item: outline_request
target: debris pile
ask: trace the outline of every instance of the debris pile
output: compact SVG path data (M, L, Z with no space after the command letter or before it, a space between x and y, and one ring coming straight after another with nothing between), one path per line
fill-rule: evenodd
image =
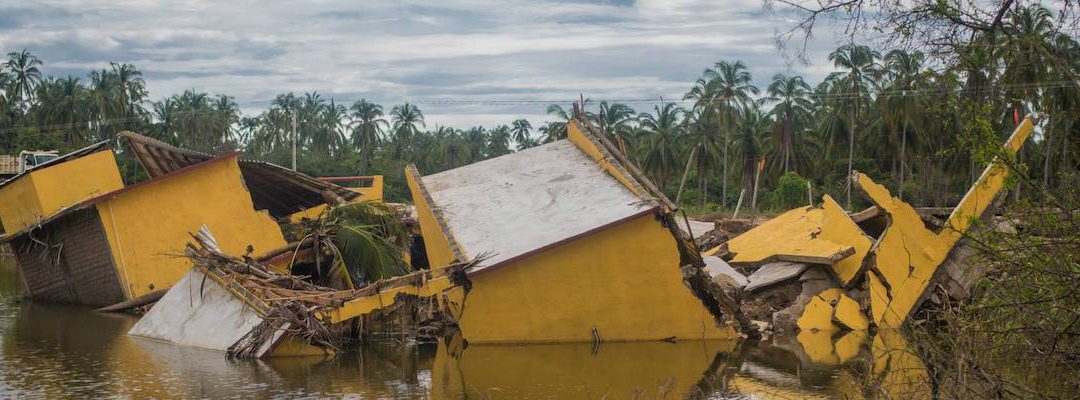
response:
M772 333L781 334L798 332L799 341L819 349L837 349L833 354L844 360L851 353L841 341L861 343L876 329L899 329L930 295L936 284L945 287L945 293L960 292L970 285L970 276L956 271L957 261L969 253L965 248L955 249L975 220L980 219L1003 187L1008 171L1001 161L990 164L954 210L928 209L918 210L889 194L888 190L861 173L855 172L850 180L875 206L850 216L828 195L823 196L821 205L792 209L704 253L720 258L707 263L714 280L732 287L745 314ZM1033 130L1034 118L1029 116L1015 130L1004 147L1005 153L1014 155Z
M240 258L224 254L209 231L204 226L186 247L185 253L194 263L192 270L175 286L131 329L130 334L179 344L219 350L237 358L261 358L267 356L332 354L338 347L349 320L400 301L442 295L441 289L469 287L463 273L476 263L462 263L379 281L360 289L340 290L314 285L300 277L279 274L248 257ZM435 283L441 280L449 281L442 285Z

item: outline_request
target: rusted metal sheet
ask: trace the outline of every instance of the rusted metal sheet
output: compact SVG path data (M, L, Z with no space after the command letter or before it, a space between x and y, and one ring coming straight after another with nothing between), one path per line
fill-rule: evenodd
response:
M27 296L33 299L51 302L102 306L114 304L125 299L101 221L95 209L90 208L72 212L25 235L21 236L10 242L18 261Z

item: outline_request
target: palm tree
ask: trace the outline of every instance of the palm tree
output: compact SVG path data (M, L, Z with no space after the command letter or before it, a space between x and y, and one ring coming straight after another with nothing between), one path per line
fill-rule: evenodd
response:
M794 145L797 139L795 135L803 130L804 123L810 120L813 104L810 99L811 87L801 76L778 73L774 75L767 89L768 97L762 99L762 103L777 103L769 113L777 121L779 135L777 143L780 148L781 161L784 173L790 171L793 163Z
M112 69L111 74L114 79L114 90L117 90L116 97L120 108L124 111L122 117L126 118L128 123L123 125L127 129L135 129L136 117L142 116L142 104L148 94L145 88L145 82L142 77L142 73L136 69L133 65L127 64L109 63Z
M368 101L364 99L360 99L351 106L353 122L351 141L354 148L359 149L360 155L358 170L358 175L365 175L367 170L370 166L372 154L381 141L388 123L383 117L383 111L382 106Z
M465 130L462 134L463 142L466 150L467 162L470 163L485 159L487 156L486 152L488 145L488 134L482 126L477 126Z
M618 103L612 103L610 104L606 101L600 101L599 113L596 117L597 124L601 131L608 136L615 143L620 143L623 137L629 133L635 120L636 114L632 108L624 104Z
M18 52L12 52L8 53L8 61L0 65L0 68L10 77L10 83L7 88L9 95L9 99L19 102L19 110L25 110L30 106L29 102L33 100L34 90L41 79L41 73L38 67L42 65L42 61L30 53L26 48Z
M530 132L532 127L528 120L521 118L513 121L511 130L513 139L517 145L517 149L521 150L532 146L527 146L530 142Z
M345 142L344 137L344 131L347 126L347 119L348 112L345 106L336 103L335 99L331 99L329 103L324 106L320 114L318 132L313 138L313 147L325 155L330 156L334 154L339 147Z
M846 79L848 86L852 89L851 96L852 122L850 127L848 164L847 175L849 180L846 191L846 204L849 209L851 205L851 185L850 178L853 168L853 162L855 135L861 101L868 101L869 93L873 90L876 76L880 70L880 65L876 62L881 57L880 53L864 45L849 44L841 47L829 54L828 59L833 62L835 67L840 68L844 72L836 72L832 74L841 74Z
M644 169L654 177L661 188L665 186L671 170L677 167L678 139L681 135L682 122L681 118L684 112L677 104L668 102L654 107L654 114L643 113L638 116L643 132L643 141L647 143L645 152L642 156Z
M217 144L229 143L233 138L234 131L233 126L239 122L240 116L240 110L238 105L232 97L222 94L214 97L211 108L214 110L214 119L213 123L214 139Z
M722 204L726 203L729 159L730 132L737 122L739 115L749 106L753 103L751 96L759 93L758 88L752 84L752 75L742 61L729 62L722 61L715 64L714 68L706 69L703 75L684 98L694 100L697 107L704 107L715 113L718 124L718 128L723 130L722 150L723 154L723 165Z
M511 137L511 131L509 127L505 125L501 125L489 131L487 140L488 144L486 153L487 157L496 157L510 153L509 144Z
M561 139L566 138L567 134L567 124L572 117L568 112L559 105L555 104L550 104L546 110L547 114L554 115L559 121L549 121L545 126L540 129L543 134L543 143L549 143Z
M764 155L764 141L770 131L770 126L773 122L757 107L753 106L747 110L736 129L733 144L737 157L742 160L742 179L745 190L752 195L755 172L758 164Z
M550 143L567 137L567 123L558 121L549 121L543 125L538 129L541 134L541 138L540 143Z
M410 143L411 139L419 133L419 128L424 126L424 117L419 108L409 103L394 106L391 111L392 128L394 135L394 158L399 160L403 159L404 151Z
M880 113L890 132L894 143L899 142L899 160L898 164L899 181L898 196L902 200L904 190L907 166L906 157L908 138L908 132L915 128L920 114L920 104L922 97L918 95L918 89L922 66L924 59L924 54L918 51L909 53L903 50L892 50L885 55L884 60L885 74L889 82L887 89L888 94L878 97L882 106ZM900 134L898 139L896 135L898 130Z

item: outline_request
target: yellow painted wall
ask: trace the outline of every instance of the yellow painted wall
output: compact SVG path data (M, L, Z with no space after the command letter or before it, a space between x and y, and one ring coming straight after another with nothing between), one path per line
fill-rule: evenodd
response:
M114 156L110 150L105 150L33 171L0 190L0 219L2 219L5 232L14 233L32 225L58 211L87 199L124 188Z
M350 190L361 194L362 195L353 201L372 200L383 201L384 183L384 177L381 175L374 175L372 181L372 185L368 187L356 188L347 188Z
M349 190L361 194L349 202L353 203L368 200L372 200L383 201L383 175L378 175L373 177L373 182L372 186L364 188L345 188ZM289 221L294 224L300 222L303 218L314 219L329 207L325 203L311 208L289 215Z
M682 340L733 337L734 331L728 326L718 327L711 315L684 284L679 268L679 256L674 238L650 213L599 232L493 269L470 275L474 287L465 300L463 315L459 322L463 336L471 343L499 342L510 343L535 342L592 342L594 326L603 341L657 340L672 337Z
M451 244L448 237L444 233L435 216L431 207L427 202L421 192L417 176L410 172L411 168L407 168L405 173L415 207L418 221L420 225L429 264L433 266L441 266L448 265L457 261Z
M140 296L154 290L169 287L181 278L190 266L188 259L174 256L182 253L185 244L191 240L189 233L197 232L203 223L209 228L225 253L238 256L244 254L249 244L253 246L255 255L285 246L286 242L276 222L266 212L256 212L249 194L243 183L236 158L221 161L216 161L178 175L164 178L119 194L97 204L121 282L129 298Z
M4 232L9 234L17 232L37 222L42 216L41 205L38 199L33 183L32 176L26 176L0 189L0 220L3 224Z

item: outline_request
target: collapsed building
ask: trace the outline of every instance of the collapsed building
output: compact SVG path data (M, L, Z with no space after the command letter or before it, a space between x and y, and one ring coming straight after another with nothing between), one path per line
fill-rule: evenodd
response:
M471 342L569 342L708 339L733 337L737 333L731 324L718 322L729 317L716 302L724 303L692 281L702 275L703 264L688 237L675 223L674 207L640 175L597 135L577 121L568 122L568 138L522 151L423 177L410 165L407 175L429 260L436 266L488 255L483 264L466 272L472 284L457 321L464 337Z
M694 224L676 221L675 206L603 137L577 121L569 121L567 139L428 176L408 165L406 175L430 268L346 292L298 285L252 259L227 256L205 228L201 245L187 247L200 260L185 280L208 282L221 296L203 296L203 289L175 288L132 329L133 334L255 356L332 353L334 345L326 340L295 340L322 336L354 318L415 298L430 298L451 321L445 325L470 343L552 343L728 339L768 332L793 334L812 360L840 364L860 354L866 343L887 340L881 332L899 329L935 286L955 277L942 266L960 240L1003 188L1008 169L999 162L991 163L938 231L928 229L917 211L859 172L851 179L875 205L871 210L849 215L827 194L820 205L795 208L702 253L688 232ZM168 327L172 320L191 320L220 309L235 310L247 322L224 329L184 331ZM1034 117L1028 117L1013 133L1003 149L1013 155L1033 131ZM210 297L207 307L193 306ZM206 326L221 326L209 318Z
M990 164L938 228L926 221L917 209L890 194L888 189L856 171L850 179L874 205L867 211L849 215L828 195L823 196L821 205L801 207L786 212L705 253L750 274L734 289L741 292L742 306L753 308L772 301L771 307L746 311L754 318L765 320L777 334L797 333L797 339L807 351L823 362L841 362L852 359L875 331L900 329L934 292L962 299L970 289L977 271L965 270L959 261L969 253L956 246L984 216L1004 187L1009 168L1000 156ZM1034 131L1035 117L1029 116L1017 126L1004 145L1002 157L1012 157Z
M362 194L269 164L240 160L238 152L214 156L183 150L131 133L123 133L151 178L125 187L115 156L105 141L63 156L0 183L0 217L4 230L0 243L10 243L19 267L25 296L35 300L96 306L106 306L142 298L157 298L186 274L192 263L181 254L192 233L204 225L222 234L219 247L228 253L258 255L287 245L277 220L326 204L327 193L352 199Z
M130 334L257 357L292 354L332 353L335 346L327 341L307 341L316 348L296 348L289 337L312 337L316 331L332 331L350 320L410 298L433 298L454 329L472 343L527 343L731 339L746 327L734 302L710 281L691 237L675 222L674 207L600 136L576 122L569 123L569 138L423 178L413 165L406 168L406 178L413 196L429 268L353 290L333 291L315 287L299 287L253 260L241 260L217 250L210 229L203 229L199 246L189 246L188 253L199 260L184 282L204 282L221 296L203 296L204 287L192 289L190 284L177 285L134 326ZM243 324L220 325L215 310L227 310ZM173 325L175 320L202 321L208 329L184 329ZM258 282L246 278L243 271L257 271Z

